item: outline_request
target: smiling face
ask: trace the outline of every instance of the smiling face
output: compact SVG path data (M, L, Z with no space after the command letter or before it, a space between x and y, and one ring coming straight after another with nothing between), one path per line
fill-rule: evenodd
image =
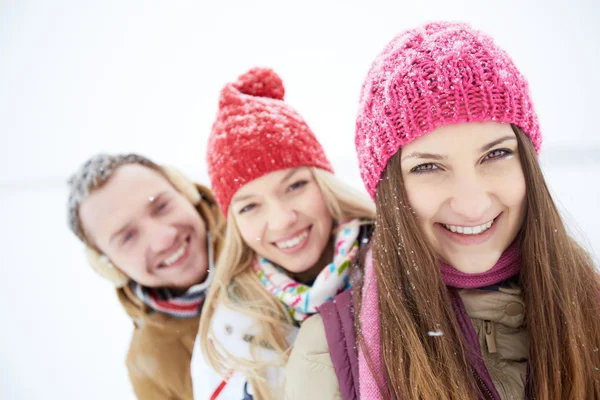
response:
M235 222L245 243L259 255L280 266L292 274L302 274L315 268L319 269L321 259L331 238L333 219L320 188L311 172L308 168L294 168L269 173L244 185L233 197L230 209L234 216Z
M504 251L514 240L522 225L524 216L526 185L518 154L517 138L510 125L491 122L481 123L466 123L440 127L403 147L401 157L402 174L410 204L418 219L421 229L440 258L460 271L467 273L479 273L491 269Z
M150 168L135 164L129 164L119 167L105 185L95 190L81 205L79 213L85 233L93 242L116 266L137 283L149 287L164 287L184 290L204 280L207 274L208 264L206 234L206 225L195 207L182 195L178 192L162 174Z

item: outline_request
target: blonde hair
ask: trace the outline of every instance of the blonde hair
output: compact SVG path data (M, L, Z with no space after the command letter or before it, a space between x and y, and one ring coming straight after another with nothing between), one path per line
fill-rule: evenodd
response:
M238 229L231 210L226 218L228 222L221 256L216 266L212 284L204 306L199 333L202 352L213 368L224 377L231 370L241 370L249 380L257 399L272 399L273 396L266 380L266 368L270 366L283 367L287 361L290 349L287 337L294 323L284 305L263 287L252 267L256 254L243 240ZM321 169L308 167L320 189L333 219L337 221L355 219L373 221L375 213L373 202L364 194L345 184L332 174ZM228 352L211 330L212 322L216 308L220 305L253 318L257 334L249 341L254 361L238 357ZM273 350L279 356L273 361L260 361L256 355L260 348Z

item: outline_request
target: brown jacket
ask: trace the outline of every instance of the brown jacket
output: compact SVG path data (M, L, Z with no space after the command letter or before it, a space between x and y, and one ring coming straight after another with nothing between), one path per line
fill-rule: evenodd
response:
M192 380L190 374L190 362L199 325L199 317L188 319L179 319L154 311L137 298L130 288L128 286L117 290L118 298L133 322L134 329L126 363L132 385L136 395L141 400L193 400ZM209 189L200 185L196 185L203 198L197 208L207 225L207 229L212 234L215 258L218 256L222 242L222 230L224 226L224 220Z
M460 294L479 339L482 354L487 368L501 399L524 399L524 386L526 375L528 347L526 331L524 324L524 305L521 295L521 290L515 286L495 291L471 290L461 290ZM296 340L285 371L285 400L309 399L330 400L338 400L342 399L329 351L323 323L321 315L315 315L306 321L302 326Z

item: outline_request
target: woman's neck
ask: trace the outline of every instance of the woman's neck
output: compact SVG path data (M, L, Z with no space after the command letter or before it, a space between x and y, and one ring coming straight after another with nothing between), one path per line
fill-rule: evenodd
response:
M300 283L304 283L304 284L313 282L322 270L329 264L333 261L334 252L333 239L333 235L329 241L316 264L312 267L305 271L298 273L290 273L290 277Z

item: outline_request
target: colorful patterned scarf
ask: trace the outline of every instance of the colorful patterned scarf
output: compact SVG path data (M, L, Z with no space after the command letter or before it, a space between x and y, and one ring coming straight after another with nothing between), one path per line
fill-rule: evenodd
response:
M318 308L344 290L350 288L349 268L359 249L358 240L361 228L361 221L357 219L344 222L338 225L338 232L335 238L333 262L323 268L311 286L297 282L293 279L280 267L273 264L265 258L258 257L253 266L261 282L267 290L279 299L286 307L295 321L302 322L310 316L318 312Z

